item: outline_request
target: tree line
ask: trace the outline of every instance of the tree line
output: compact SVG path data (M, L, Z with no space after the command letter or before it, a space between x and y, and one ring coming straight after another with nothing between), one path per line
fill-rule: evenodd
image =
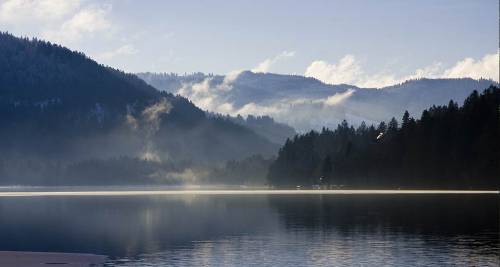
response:
M424 111L419 119L413 119L406 110L400 122L393 117L388 123L382 122L377 126L362 124L356 128L344 121L334 130L323 128L321 132L312 131L287 140L284 146L280 149L278 157L270 166L268 176L270 184L283 187L320 185L324 187L347 188L457 188L465 189L500 188L500 137L499 133L500 123L500 89L493 85L480 94L475 90L468 96L461 107L451 100L447 106L434 106Z

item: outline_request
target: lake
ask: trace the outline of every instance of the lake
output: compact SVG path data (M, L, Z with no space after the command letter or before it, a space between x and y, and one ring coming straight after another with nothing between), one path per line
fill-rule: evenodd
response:
M307 195L229 194L184 194L180 195L86 196L56 196L0 197L0 251L31 251L106 254L109 258L106 266L358 266L498 266L500 249L499 226L499 194L458 195L454 194L396 195L339 195L311 194Z

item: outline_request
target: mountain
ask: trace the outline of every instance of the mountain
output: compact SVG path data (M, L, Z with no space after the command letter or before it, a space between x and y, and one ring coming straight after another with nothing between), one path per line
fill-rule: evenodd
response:
M224 81L224 76L210 74L206 75L199 72L190 74L180 75L173 73L147 73L137 73L138 76L149 84L160 90L175 94L185 85L202 84L205 80L209 80L215 84L222 84ZM269 116L253 116L253 114L245 114L247 118L244 118L237 113L234 117L228 116L227 118L254 131L258 134L277 144L283 144L286 139L292 137L296 134L295 129L284 123L279 123ZM247 90L237 90L237 92L244 91L255 94L252 96L246 95L248 96L235 97L241 99L258 98L259 92L254 88ZM239 75L240 79L244 76ZM219 117L217 113L213 113Z
M21 183L37 176L37 168L46 168L48 161L53 165L70 164L80 161L95 159L103 160L125 156L147 161L192 162L214 162L244 158L256 154L271 156L277 151L278 146L247 128L228 119L211 117L184 97L158 91L134 75L101 65L79 52L72 51L58 45L35 39L18 38L6 33L0 33L0 130L0 180L8 176Z
M276 144L284 144L287 139L294 137L297 133L294 128L291 127L286 124L277 122L272 118L268 116L257 116L249 115L245 118L240 115L234 117L227 115L209 113L209 115L213 116L217 118L222 118L252 130L252 131Z
M157 73L146 72L142 73L137 73L136 75L149 84L160 90L172 93L176 93L183 84L193 83L197 83L202 82L205 78L209 77L213 77L213 75L207 75L203 73L199 72L188 74L181 75L174 73Z
M358 125L363 121L370 123L378 123L400 114L407 110L414 116L418 116L426 108L430 106L447 104L450 99L461 103L473 90L482 90L492 84L499 84L489 80L475 80L467 78L459 79L426 79L410 80L403 83L379 89L358 87L344 84L336 85L325 84L316 79L295 75L286 75L267 73L255 73L248 71L226 76L197 73L185 75L169 74L139 73L138 76L153 86L161 90L179 94L186 97L203 108L213 112L228 113L234 116L251 114L272 116L278 122L285 123L302 132L312 129L320 129L325 126L331 128L335 127L345 119Z

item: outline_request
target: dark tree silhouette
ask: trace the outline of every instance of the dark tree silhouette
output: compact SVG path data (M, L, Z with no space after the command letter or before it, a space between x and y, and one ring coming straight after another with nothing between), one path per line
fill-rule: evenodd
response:
M500 89L492 85L481 94L475 91L465 100L463 106L459 108L456 102L450 101L447 106L433 106L423 112L419 120L413 119L407 111L403 114L401 126L393 117L388 124L381 122L376 129L372 126L368 127L363 122L356 130L344 120L335 130L324 129L319 133L313 131L287 141L280 150L277 158L270 167L268 178L271 184L279 186L312 185L321 176L327 177L326 182L331 185L343 185L354 188L500 188L500 137L499 133L500 121Z

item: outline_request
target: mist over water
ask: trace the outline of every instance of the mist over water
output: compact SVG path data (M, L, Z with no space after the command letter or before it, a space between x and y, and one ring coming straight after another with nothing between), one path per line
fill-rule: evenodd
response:
M499 194L481 195L256 195L208 195L186 194L182 195L130 196L65 196L0 198L0 250L10 250L95 253L110 256L108 266L219 266L239 264L245 266L379 266L384 265L407 266L498 266L498 255L500 251L499 228Z
M440 3L430 0L394 4L388 1L298 1L275 4L269 1L181 1L57 0L0 0L0 267L69 266L74 267L229 266L282 267L335 266L394 266L399 267L500 266L500 138L499 117L500 97L497 0L470 1L458 0Z

